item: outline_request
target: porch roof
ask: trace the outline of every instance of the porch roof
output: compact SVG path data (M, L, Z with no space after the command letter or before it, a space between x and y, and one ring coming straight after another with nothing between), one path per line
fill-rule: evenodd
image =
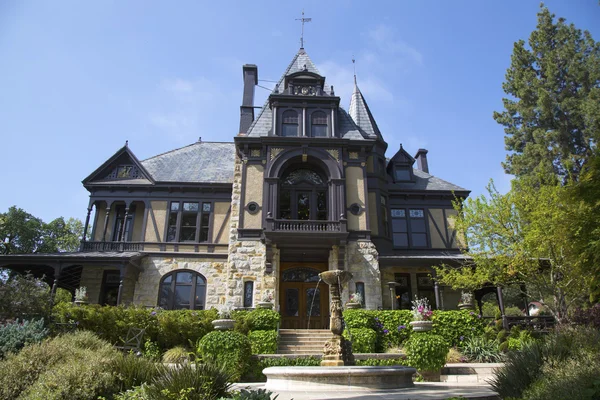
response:
M130 263L138 268L138 261L147 254L139 252L102 252L96 251L94 252L76 252L44 253L18 254L0 255L0 267L22 265L61 265L65 266L79 264L85 265L96 264L104 265L111 264L119 264Z

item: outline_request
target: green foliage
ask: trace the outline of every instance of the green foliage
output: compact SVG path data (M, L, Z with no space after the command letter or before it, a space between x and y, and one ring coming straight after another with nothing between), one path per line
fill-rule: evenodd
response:
M278 335L277 331L273 330L256 330L254 331L250 331L248 335L248 339L250 340L252 350L252 354L274 354L277 352L278 340Z
M4 400L23 399L96 399L98 395L102 395L113 392L116 387L116 378L113 370L114 362L120 355L111 345L89 332L77 332L73 334L59 336L41 343L28 345L16 354L11 354L0 363L0 399Z
M143 384L147 382L151 382L154 378L158 376L159 370L156 363L144 357L138 357L132 354L126 354L120 353L113 361L111 366L116 375L116 384L119 391L126 390Z
M148 400L145 387L147 386L143 385L142 386L138 386L132 389L117 394L113 396L113 400ZM99 400L104 400L104 398L99 398Z
M52 253L60 251L77 251L83 232L83 225L81 221L71 218L66 221L61 217L54 220L49 223L45 223L40 219L13 205L6 213L0 213L0 254L33 253Z
M242 379L243 382L266 382L266 377L262 372L265 368L283 366L319 366L321 360L313 357L291 358L264 358L252 357L250 360L249 367Z
M182 364L175 368L163 366L159 368L159 374L145 390L149 400L204 400L217 399L226 395L231 385L231 376L221 367L211 363L204 363L202 364Z
M174 364L181 364L190 361L190 353L188 349L182 346L177 346L168 350L163 354L162 359L163 363Z
M375 324L379 329L381 345L385 348L397 347L401 345L404 341L408 339L412 332L412 330L409 323L413 318L410 310L382 310L380 311L375 311Z
M280 320L280 316L278 312L270 309L260 309L260 308L252 311L247 314L247 322L250 330L276 330L278 324Z
M122 306L116 307L95 305L77 306L71 303L61 303L54 306L53 311L53 317L56 322L77 322L80 329L96 332L103 338L112 343L117 343L125 338L130 327L146 329L145 339L156 343L162 351L176 346L187 346L190 341L194 343L213 329L211 321L216 319L216 310L155 310L142 307L126 307Z
M264 389L250 390L243 389L238 392L235 392L230 398L233 400L275 400L280 395L275 395L272 399L273 392Z
M55 295L53 300L53 304L64 303L71 303L73 300L73 296L68 290L61 288L56 288L56 290Z
M494 112L494 120L504 126L506 150L510 152L504 164L505 172L518 176L545 175L550 174L562 181L572 178L576 180L600 137L600 62L600 44L595 43L588 31L582 33L573 25L568 25L562 17L556 21L548 9L542 6L538 16L537 28L531 33L527 47L523 39L515 43L503 90L510 97L503 99L504 112Z
M44 327L44 323L43 319L18 322L20 320L10 323L10 322L0 326L0 359L4 358L9 353L16 353L26 345L28 344L41 342L48 334L48 330Z
M450 346L458 346L464 339L475 336L479 336L483 335L484 323L473 311L466 310L454 311L447 311L435 310L432 319L434 325L431 333L439 335L445 339Z
M377 335L376 331L372 329L368 328L351 328L344 331L344 337L352 341L352 349L353 353L374 353L376 349Z
M249 312L245 310L235 310L231 312L231 317L235 322L234 326L234 330L243 334L247 335L250 330L250 327L248 322L248 318Z
M46 283L30 274L25 275L13 274L6 281L0 280L0 321L15 319L47 318L50 313L50 288Z
M374 359L356 360L355 362L357 366L400 366L406 364L406 358L397 358L389 359L385 359Z
M569 328L563 328L554 333L547 335L543 341L533 341L526 343L520 351L514 351L507 353L503 368L498 371L491 383L492 388L503 398L511 397L520 398L526 393L533 398L539 399L544 398L592 398L594 397L558 396L551 394L555 390L559 393L569 393L571 389L576 390L585 389L594 390L594 383L598 376L599 361L597 356L600 351L600 334L597 330L586 328L573 329ZM581 388L574 389L578 382L582 384Z
M248 368L251 352L251 344L249 339L241 333L233 331L213 331L202 338L199 342L198 350L201 355L203 361L209 361L222 366L234 381L238 381Z
M375 326L375 322L376 312L372 310L358 309L350 309L344 311L343 314L344 322L348 328L369 328L373 329Z
M157 343L150 341L152 340L147 339L144 344L143 355L144 357L149 359L153 361L157 361L160 360L161 356L161 352L159 347Z
M461 352L468 362L473 362L482 363L491 362L493 363L502 361L502 355L499 346L499 342L496 340L489 340L483 337L471 337L466 339L461 343L460 348Z
M436 371L440 369L445 365L448 352L450 347L445 339L441 336L428 333L420 333L411 336L409 340L405 344L404 349L406 353L408 366L409 365L420 371Z

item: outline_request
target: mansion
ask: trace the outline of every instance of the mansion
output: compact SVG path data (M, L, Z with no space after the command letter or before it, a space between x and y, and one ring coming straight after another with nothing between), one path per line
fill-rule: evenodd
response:
M0 266L45 276L51 286L71 290L85 285L91 303L201 309L226 306L252 308L269 292L282 317L282 328L308 328L324 328L329 321L329 292L317 275L324 270L345 269L354 275L341 294L346 301L351 293L361 292L365 309L389 309L410 308L411 298L427 297L436 308L455 309L461 294L435 283L433 265L461 263L462 256L452 226L453 200L467 198L469 191L429 174L426 149L410 153L401 146L388 160L385 155L388 146L356 82L348 110L342 107L333 87L322 75L303 48L299 48L262 108L254 107L254 92L259 78L257 65L243 65L243 92L238 133L231 132L233 142L197 142L141 161L126 144L82 181L90 196L85 226L92 234L83 238L79 252L0 256Z

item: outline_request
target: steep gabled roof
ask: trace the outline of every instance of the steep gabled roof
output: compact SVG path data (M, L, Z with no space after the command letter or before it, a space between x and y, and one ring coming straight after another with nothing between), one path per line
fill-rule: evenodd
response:
M144 185L153 184L154 181L151 175L126 144L116 152L98 168L81 182L85 185L89 185L100 184L104 185L109 184L121 184L128 185L137 184ZM123 165L131 165L135 169L133 174L127 178L120 178L117 176L118 172L118 168Z
M355 81L354 90L352 96L349 111L350 115L354 121L369 137L383 139L375 120L372 115L365 99Z
M388 175L388 188L391 190L418 191L438 191L461 192L465 192L469 193L470 191L461 187L429 174L418 169L413 169L413 173L415 178L415 182L398 182L394 183L392 177Z

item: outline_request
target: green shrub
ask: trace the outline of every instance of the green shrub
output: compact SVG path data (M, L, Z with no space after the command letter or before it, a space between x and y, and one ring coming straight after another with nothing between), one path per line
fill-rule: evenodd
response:
M175 368L168 367L164 366L160 368L159 374L145 390L149 400L177 400L181 399L190 400L204 400L217 399L226 395L231 385L231 377L223 368L212 363L203 363L201 364L182 364Z
M409 340L405 344L404 349L406 353L408 366L409 365L420 371L436 371L442 368L445 364L447 355L450 347L447 342L442 336L428 333L419 333L411 336Z
M484 330L484 324L481 318L472 311L466 310L454 311L456 310L448 311L434 310L432 320L434 323L433 329L431 333L442 336L447 341L450 346L458 346L462 340L470 337L481 336Z
M376 311L361 309L351 309L343 311L343 317L347 328L367 328L374 329L375 323Z
M161 351L157 343L151 341L151 340L147 339L144 343L144 347L142 353L144 357L153 361L159 361L161 358Z
M406 358L394 358L392 359L376 359L356 360L355 362L357 366L397 366L406 365Z
M250 360L249 367L246 372L246 373L242 378L242 382L266 382L266 377L262 372L265 368L283 366L319 366L321 360L313 357L291 358L264 358L252 357Z
M163 363L175 364L179 364L190 361L190 354L189 350L182 346L177 346L173 348L166 351L163 355L162 359Z
M247 321L249 330L276 330L280 319L280 314L274 310L268 309L255 309L247 314Z
M98 338L90 332L77 332L72 334L64 335L36 344L28 345L16 354L11 354L4 360L0 362L0 400L26 399L95 399L100 395L113 392L117 386L115 374L113 370L114 363L119 354L110 344Z
M44 322L43 318L38 320L24 321L20 322L17 320L12 323L8 323L4 325L0 325L0 359L4 358L9 353L18 351L28 344L41 342L48 334L48 330L44 326Z
M377 333L373 329L367 328L352 328L344 330L344 336L352 342L352 351L355 353L374 353L376 349Z
M120 393L113 396L113 400L148 400L148 396L146 393L146 385L142 385Z
M274 394L272 392L265 389L249 390L243 389L238 392L234 393L231 398L233 400L271 400L271 396ZM275 400L280 395L275 395L272 399Z
M212 321L217 318L217 311L213 309L204 311L184 310L161 311L157 312L158 326L158 334L156 340L160 347L165 350L178 346L187 346L190 342L195 343L200 339L213 330Z
M278 342L278 335L277 331L273 330L258 330L249 332L248 337L251 344L252 354L274 354L277 352Z
M250 327L248 322L248 318L249 312L245 310L234 310L231 314L231 318L235 320L234 330L243 334L247 335L250 330Z
M497 340L489 340L483 337L471 337L466 339L461 343L460 348L461 352L466 359L470 362L484 363L487 362L500 362L502 359L502 355L499 348L499 344Z
M50 303L51 299L50 292L50 287L41 279L34 277L30 274L25 275L15 274L5 281L0 278L0 321L17 319L36 319L43 318L47 319L51 312Z
M226 372L231 375L232 379L236 381L243 375L248 367L251 354L251 346L250 341L246 336L234 331L213 331L202 338L199 343L198 349L203 361L212 362L223 366Z
M382 349L399 346L409 338L412 332L412 329L409 324L412 319L412 313L408 310L383 310L381 311L376 311L375 323L380 336L380 342L383 347Z
M116 375L116 379L119 391L126 390L143 384L146 382L151 382L158 374L158 365L154 362L147 358L142 357L138 357L132 354L124 354L120 353L114 360L112 364L112 369Z

